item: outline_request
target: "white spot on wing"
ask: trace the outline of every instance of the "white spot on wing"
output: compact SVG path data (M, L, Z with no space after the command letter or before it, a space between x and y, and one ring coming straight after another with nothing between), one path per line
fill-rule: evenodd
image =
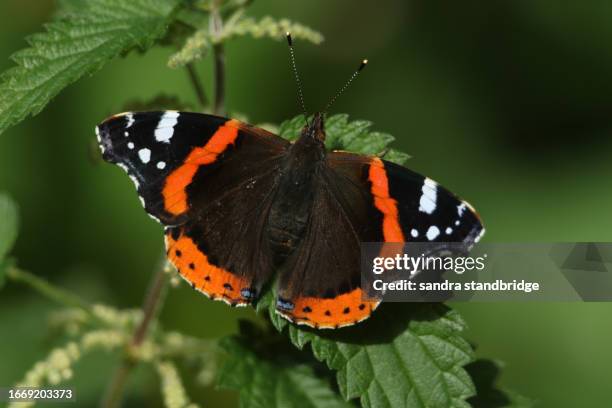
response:
M159 161L156 166L157 166L158 170L159 168L160 170L165 168L166 164L165 162L161 161Z
M100 149L103 155L105 152L105 148L101 141L100 129L97 125L95 128L95 131L97 139Z
M128 173L129 178L131 179L135 186L138 191L139 188L139 183L137 179L134 175Z
M128 122L126 126L126 128L128 128L132 126L135 120L134 119L133 113L129 112L130 113L126 113L125 117L126 117Z
M483 228L480 232L478 236L475 238L474 242L477 243L479 242L485 233L485 229Z
M428 240L432 241L438 237L440 233L440 231L437 226L430 226L426 234Z
M451 227L447 227L445 231L446 234L449 235L451 234L453 230L452 229Z
M412 229L411 231L411 235L413 238L417 238L418 236L418 231L416 229Z
M461 204L457 206L458 216L461 217L462 217L463 214L467 207L465 202L462 202Z
M149 149L145 148L138 150L138 155L142 163L146 164L147 163L150 161L151 153L151 152Z
M422 188L422 194L419 203L419 210L428 214L432 214L436 207L437 197L437 183L432 180L428 178L425 178Z
M130 142L129 141L128 145L127 145L130 150L133 149L134 149L134 143Z
M179 113L175 111L166 111L162 116L155 130L155 139L160 142L169 143L173 135L174 131L174 127L178 122Z

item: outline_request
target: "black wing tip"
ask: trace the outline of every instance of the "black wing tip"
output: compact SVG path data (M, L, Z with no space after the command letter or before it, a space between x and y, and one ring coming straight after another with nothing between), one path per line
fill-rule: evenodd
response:
M126 111L110 116L105 119L95 127L95 131L97 138L98 144L102 153L104 160L113 163L117 163L113 158L112 150L114 144L118 138L124 134L136 121L136 116L143 112L138 112ZM155 112L146 112L150 114Z
M111 132L109 129L109 124L111 119L106 120L95 127L95 131L97 139L98 145L102 154L103 160L113 162L112 157L113 159L112 151L112 147Z

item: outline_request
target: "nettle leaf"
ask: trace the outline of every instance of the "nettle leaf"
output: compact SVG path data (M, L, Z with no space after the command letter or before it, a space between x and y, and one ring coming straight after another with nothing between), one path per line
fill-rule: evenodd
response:
M475 387L464 366L473 360L473 349L461 335L466 326L458 313L441 304L403 303L390 303L381 305L370 319L355 326L337 330L316 330L288 323L275 312L273 291L268 291L257 304L258 311L267 310L272 323L280 331L286 328L291 341L298 349L303 349L309 344L313 355L337 373L337 382L342 396L347 400L359 398L363 407L470 407L466 400L475 394Z
M288 140L293 141L297 139L306 123L304 115L299 115L284 121L279 125L279 136L280 136ZM331 118L327 118L328 121ZM309 116L309 121L311 118ZM327 121L326 124L327 127Z
M405 165L410 158L410 155L407 154L396 150L391 148L391 149L386 150L385 154L383 156L384 159L391 162L401 165Z
M243 321L241 325L242 335L226 338L221 341L221 346L228 354L226 361L219 371L217 381L218 387L238 390L240 395L240 406L252 408L290 408L294 407L305 408L346 408L351 406L334 391L329 377L316 361L307 359L294 351L283 339L257 329Z
M257 313L262 313L268 315L272 324L278 331L282 331L289 323L286 319L282 318L279 314L276 313L275 305L276 293L276 288L275 286L264 292L255 305L255 309Z
M77 0L68 1L64 0L67 10L60 13L58 18L45 26L46 31L30 36L27 40L30 47L20 51L12 56L17 65L0 76L0 133L31 115L39 113L49 101L67 86L87 74L91 74L101 68L108 61L136 47L146 49L164 34L179 0L84 0L79 3L80 7L76 7Z
M393 149L388 148L389 144L395 140L394 137L386 133L371 131L372 122L361 120L349 121L349 116L346 114L337 114L328 117L325 122L326 138L325 145L330 150L344 150L369 155L378 155L385 159L402 165L406 163L410 156L406 154ZM280 136L292 141L298 138L305 123L304 115L299 115L282 123L279 128L279 132Z

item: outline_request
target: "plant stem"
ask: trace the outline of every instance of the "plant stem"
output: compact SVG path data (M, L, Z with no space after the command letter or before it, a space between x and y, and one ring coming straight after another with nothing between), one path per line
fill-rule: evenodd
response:
M90 311L90 305L86 302L76 295L53 285L47 281L31 273L16 267L9 267L6 272L6 276L10 279L16 282L20 282L29 286L47 298L53 301L66 306L79 308L89 313Z
M193 63L188 63L186 67L192 86L196 94L199 103L200 103L201 107L205 107L208 103L208 101L204 89L198 76L196 72L195 67Z
M149 331L151 325L155 320L164 300L169 279L165 270L165 261L163 261L151 280L147 293L143 302L142 308L143 316L141 321L134 331L131 341L124 353L121 364L116 370L108 386L106 393L100 407L107 408L112 408L119 407L122 399L127 381L132 370L136 365L136 361L130 357L130 351L140 346L145 339Z
M217 7L215 7L211 10L210 17L210 24L211 36L214 42L213 48L214 68L214 76L215 98L213 108L213 113L217 115L225 115L225 57L223 44L219 41L215 41L221 35L223 26L222 20Z
M147 332L151 324L157 316L157 315L165 298L168 280L168 274L165 269L166 267L166 261L164 259L154 276L150 285L142 306L143 314L143 318L139 325L135 331L132 342L132 346L139 346L143 341L146 338Z

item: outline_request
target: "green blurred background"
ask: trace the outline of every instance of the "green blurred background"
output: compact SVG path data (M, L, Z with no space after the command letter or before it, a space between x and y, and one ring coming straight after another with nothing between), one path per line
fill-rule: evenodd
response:
M308 106L313 109L321 107L365 56L371 61L366 71L334 107L334 111L375 122L375 129L396 135L396 147L414 156L408 166L437 180L470 201L479 210L487 228L486 242L573 241L612 241L612 5L609 1L565 2L522 0L502 2L470 1L459 2L314 0L297 2L256 0L250 14L292 18L320 30L327 39L320 47L298 42L296 51ZM97 301L125 307L137 307L162 247L161 227L144 214L130 181L119 169L92 160L93 126L132 99L145 100L163 92L196 103L185 71L167 69L165 63L173 48L158 48L143 56L136 54L109 64L100 72L68 88L37 117L29 119L0 136L0 189L10 192L21 205L22 230L14 253L24 268ZM468 336L477 346L477 355L506 362L501 383L540 401L542 407L609 407L612 382L612 304L582 303L514 304L455 304L470 325ZM245 38L227 44L227 98L229 111L247 115L252 123L279 122L298 113L295 88L284 43ZM15 383L32 364L44 356L52 340L46 330L46 318L55 306L22 287L10 285L0 292L0 387ZM254 318L253 310L237 310L209 300L182 286L171 291L161 317L165 327L202 337L216 337L234 332L238 318ZM13 66L7 56L25 46L24 35L38 31L53 12L52 0L1 0L0 5L0 71ZM77 367L75 380L80 402L96 401L117 361L104 355L85 359ZM155 375L140 368L130 387L130 401L159 405ZM190 391L205 406L236 401L234 394L207 389ZM197 65L208 90L211 78L209 59Z

